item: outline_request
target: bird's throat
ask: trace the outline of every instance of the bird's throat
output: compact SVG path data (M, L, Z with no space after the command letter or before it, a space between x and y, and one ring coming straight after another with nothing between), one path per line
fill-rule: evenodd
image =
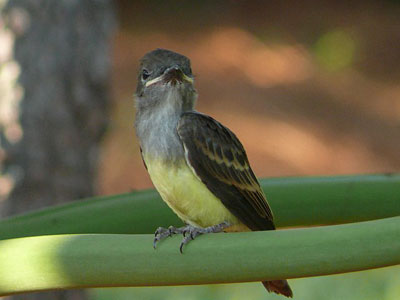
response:
M182 108L179 104L179 99L174 99L179 96L173 93L167 93L162 101L150 109L141 109L138 107L135 124L137 134L143 153L147 156L173 163L174 161L184 158L184 152L183 147L177 133L176 128L182 112Z

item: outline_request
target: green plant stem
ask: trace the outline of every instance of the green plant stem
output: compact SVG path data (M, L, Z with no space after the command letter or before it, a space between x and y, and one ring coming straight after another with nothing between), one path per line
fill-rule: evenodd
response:
M273 178L261 180L261 184L266 194L275 216L275 222L278 227L321 225L337 224L389 217L400 215L400 173L390 175L371 175L323 177L285 178ZM152 233L158 226L181 225L182 223L153 190L149 190L113 196L99 197L50 208L7 219L0 221L0 239L28 236L51 234L84 233Z
M29 237L0 241L0 295L52 289L93 287L134 286L149 286L195 284L242 282L315 276L355 271L400 264L400 216L380 220L332 226L272 231L223 234L212 234L199 237L186 246L182 255L179 251L180 237L175 236L159 243L156 251L152 247L153 235L66 235Z

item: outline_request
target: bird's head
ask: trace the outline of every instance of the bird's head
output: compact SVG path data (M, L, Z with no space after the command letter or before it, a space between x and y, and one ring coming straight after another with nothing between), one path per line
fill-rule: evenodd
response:
M172 107L176 110L185 111L192 110L197 96L194 86L194 81L190 64L190 60L186 57L182 55L169 50L161 49L156 49L144 55L141 60L138 77L138 82L136 92L136 101L138 110L142 110L151 109L155 107Z

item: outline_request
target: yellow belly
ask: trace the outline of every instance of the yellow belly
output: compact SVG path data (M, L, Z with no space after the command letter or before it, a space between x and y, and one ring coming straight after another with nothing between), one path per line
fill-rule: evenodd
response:
M160 194L162 198L177 215L185 222L191 225L199 227L206 227L218 224L226 221L233 225L228 231L239 231L248 230L222 203L217 197L212 194L209 190L193 172L187 165L184 159L172 167L167 165L160 160L148 159L145 158L146 165L152 181L157 190Z

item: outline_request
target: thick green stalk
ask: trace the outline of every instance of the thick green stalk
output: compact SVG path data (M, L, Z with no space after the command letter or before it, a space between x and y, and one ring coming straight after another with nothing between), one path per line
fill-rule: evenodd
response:
M273 209L277 227L337 224L342 223L361 221L400 215L400 173L391 175L376 175L321 177L289 178L273 178L261 180L262 186ZM166 206L155 191L149 190L120 195L94 198L30 213L0 221L0 239L27 236L50 234L75 233L150 233L160 226L179 225L181 223L171 210Z
M92 287L133 286L149 286L218 283L257 281L284 278L293 278L323 275L362 270L400 264L400 217L351 224L288 230L207 235L199 237L184 248L184 253L180 254L178 249L180 238L176 236L160 242L156 251L152 247L153 235L62 235L19 238L0 241L0 295L50 289Z

